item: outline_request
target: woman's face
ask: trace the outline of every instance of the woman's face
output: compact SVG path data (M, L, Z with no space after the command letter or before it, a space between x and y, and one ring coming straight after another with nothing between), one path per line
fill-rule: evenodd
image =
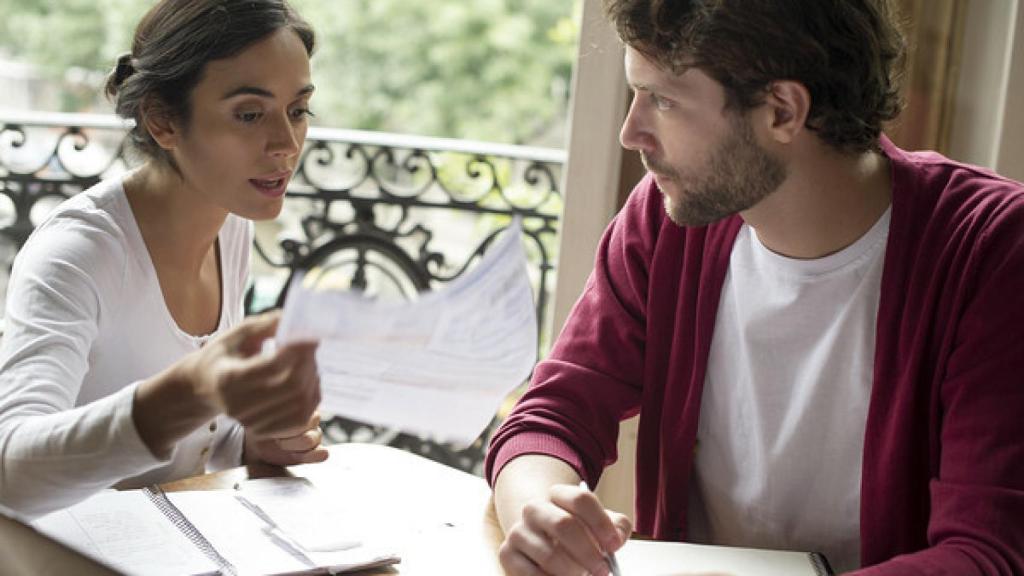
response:
M308 128L309 100L313 92L307 50L297 34L289 28L281 28L233 57L209 62L191 96L191 116L185 126L175 126L175 138L170 151L184 179L188 192L224 210L252 220L272 219L280 213L286 187L296 167Z

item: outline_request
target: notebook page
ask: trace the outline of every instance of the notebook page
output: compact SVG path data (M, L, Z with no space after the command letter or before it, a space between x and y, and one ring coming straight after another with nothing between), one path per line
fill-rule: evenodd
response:
M241 483L240 493L270 516L279 528L290 536L307 551L318 552L332 552L357 547L362 543L358 528L361 522L354 522L352 512L346 509L335 499L329 498L305 478L290 477L249 480Z
M629 540L623 548L616 552L616 558L624 574L644 574L650 576L671 576L695 574L713 574L717 576L756 574L760 576L815 576L816 572L807 553L691 544L683 543Z
M212 574L217 572L217 566L197 549L150 501L143 492L134 491L105 491L69 508L46 515L31 523L36 529L83 553L91 556L129 575L174 576L185 574Z
M168 492L166 496L226 560L234 566L240 576L283 573L305 570L309 568L271 540L263 531L263 523L235 500L231 490Z
M300 541L298 555L288 550L288 543L281 543L265 531L268 525L235 498L236 490L191 491L166 493L167 497L237 571L240 576L301 572L317 567L327 567L339 571L395 563L399 558L388 549L363 544L351 538L337 537L345 519L331 514L333 507L305 480L296 478L245 482L241 491L252 501L256 501L280 528L287 528L292 541L299 540L291 534L296 533L308 543L313 541L321 549L306 549ZM310 528L325 530L327 534L317 535L311 533ZM302 525L305 515L308 525Z

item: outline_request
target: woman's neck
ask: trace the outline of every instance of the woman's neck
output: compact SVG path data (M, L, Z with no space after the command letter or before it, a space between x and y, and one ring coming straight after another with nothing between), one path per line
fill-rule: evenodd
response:
M227 214L225 210L207 201L201 190L196 189L172 167L151 161L124 179L124 186L126 195L147 247L153 259L173 264L176 269L198 271L209 256Z

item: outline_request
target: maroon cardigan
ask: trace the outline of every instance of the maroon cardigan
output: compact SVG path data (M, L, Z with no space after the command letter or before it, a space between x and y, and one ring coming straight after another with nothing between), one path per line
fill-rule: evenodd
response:
M862 462L861 547L862 575L915 574L1024 574L1024 186L981 169L956 163L933 153L906 153L883 137L881 145L892 161L893 195L890 231L881 286L874 372ZM717 308L733 242L742 223L736 216L706 227L683 229L666 218L661 195L649 176L641 181L602 239L593 273L549 357L537 366L531 386L493 439L485 467L491 483L507 461L524 453L545 453L567 461L591 484L615 458L618 422L640 412L636 475L636 532L662 540L686 540L687 506L701 396Z

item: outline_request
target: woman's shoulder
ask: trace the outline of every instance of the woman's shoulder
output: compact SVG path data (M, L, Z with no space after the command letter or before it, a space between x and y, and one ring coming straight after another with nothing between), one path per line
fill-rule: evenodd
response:
M47 261L67 261L93 267L104 261L117 260L124 255L131 215L120 178L99 182L90 188L67 199L51 210L33 232L19 253L19 260L30 258Z

